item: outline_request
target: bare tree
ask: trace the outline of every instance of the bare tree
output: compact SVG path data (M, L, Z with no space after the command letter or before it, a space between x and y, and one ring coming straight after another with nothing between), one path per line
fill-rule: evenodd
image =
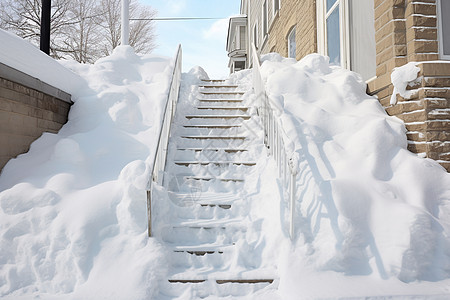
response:
M99 44L101 41L101 33L98 29L98 23L97 19L102 17L102 13L96 0L72 0L70 8L68 12L69 18L75 22L67 27L65 31L62 35L58 44L61 44L60 52L64 52L79 62L86 63L92 63L100 57Z
M137 53L150 53L155 47L155 38L153 22L149 19L156 17L156 11L147 6L143 6L135 0L130 0L130 19L141 19L137 20L131 21L130 32L130 37L129 41ZM101 0L101 7L103 11L104 22L102 24L107 37L102 50L104 55L109 55L113 49L120 44L121 30L120 13L121 15L121 0Z
M34 44L39 45L41 18L41 0L2 0L3 4L0 8L1 27L16 34L21 37L29 40ZM67 14L70 6L70 0L53 0L52 3L51 26L51 35L56 37L62 34L65 28L73 24L73 20L70 19ZM51 55L58 56L55 43L52 40L51 49Z
M52 0L51 31L51 56L58 58L72 58L80 62L93 62L102 56L110 54L114 48L120 44L120 23L121 0ZM1 0L0 13L0 24L1 28L8 30L29 41L39 46L41 15L41 0ZM130 43L137 53L150 53L154 48L154 31L153 22L149 20L131 21L130 32ZM148 19L155 16L156 12L149 7L141 5L135 0L130 0L130 17Z

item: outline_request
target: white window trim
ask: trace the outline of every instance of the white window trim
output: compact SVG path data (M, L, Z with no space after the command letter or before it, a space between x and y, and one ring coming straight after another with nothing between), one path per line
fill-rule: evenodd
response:
M349 38L350 34L349 23L349 9L348 0L337 0L333 6L337 5L340 3L339 7L340 21L340 36L341 66L344 68L350 69L350 50ZM323 55L327 55L326 23L326 0L320 0L316 1L317 27L318 53Z
M438 32L438 39L439 51L439 55L440 59L446 60L450 60L450 55L446 55L444 54L443 35L443 29L442 31L443 26L442 21L441 2L443 0L440 0L436 1L437 8Z

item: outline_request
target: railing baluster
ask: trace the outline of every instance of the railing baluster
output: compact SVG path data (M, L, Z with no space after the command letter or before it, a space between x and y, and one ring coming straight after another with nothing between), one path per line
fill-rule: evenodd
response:
M284 132L274 115L273 109L270 105L269 98L265 90L260 71L260 64L259 57L256 51L254 44L252 44L253 68L253 84L257 98L261 101L260 106L262 108L261 119L264 132L264 142L268 150L269 155L272 155L277 164L278 170L278 175L284 190L288 196L288 199L290 208L289 233L292 240L294 236L295 201L296 193L296 166L294 166L297 162L293 160L292 156L287 154L285 145L286 145L283 135Z

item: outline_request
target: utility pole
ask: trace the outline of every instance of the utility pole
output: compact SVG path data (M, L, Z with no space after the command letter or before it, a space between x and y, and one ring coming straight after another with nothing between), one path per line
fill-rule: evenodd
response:
M129 0L122 0L122 12L121 17L122 21L121 28L121 45L129 45Z
M41 18L40 39L40 50L49 55L50 53L50 28L51 4L51 0L42 0Z

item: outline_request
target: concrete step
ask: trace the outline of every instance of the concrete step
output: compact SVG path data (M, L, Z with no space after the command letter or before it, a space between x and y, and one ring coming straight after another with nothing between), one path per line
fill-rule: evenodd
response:
M210 102L218 102L222 103L227 102L231 102L235 103L239 102L243 102L243 99L197 99L201 102L209 103Z
M236 119L241 118L247 120L251 118L251 116L247 115L186 115L185 117L188 119Z
M240 140L244 140L247 138L244 136L211 136L202 135L198 136L181 136L181 138L190 139L217 139L230 140L230 139L234 140L236 139Z
M244 182L244 179L234 178L226 178L208 177L204 177L188 176L183 177L187 180L207 181L216 180L217 180L225 182Z
M199 124L195 125L185 125L182 127L187 128L200 128L217 129L223 129L238 128L242 126L240 125L236 125L218 124Z
M248 111L249 107L237 106L239 107L233 106L197 106L196 108L200 110L235 110L244 111Z
M226 80L219 79L221 80L213 79L201 79L201 81L206 82L211 82L215 83L220 82L225 82Z
M200 94L207 95L242 95L246 92L242 91L219 91L215 92L209 91L199 91Z
M256 165L256 162L249 162L229 161L175 161L173 162L177 165L189 166L190 165L212 165L210 164L219 165L230 165L228 164L239 165L252 166Z
M177 148L177 151L218 151L223 151L228 153L241 152L248 151L247 149L241 148L211 148L193 147L188 147L184 148Z
M239 86L235 85L229 85L222 84L218 85L199 85L200 88L207 88L205 89L210 88L236 88Z

